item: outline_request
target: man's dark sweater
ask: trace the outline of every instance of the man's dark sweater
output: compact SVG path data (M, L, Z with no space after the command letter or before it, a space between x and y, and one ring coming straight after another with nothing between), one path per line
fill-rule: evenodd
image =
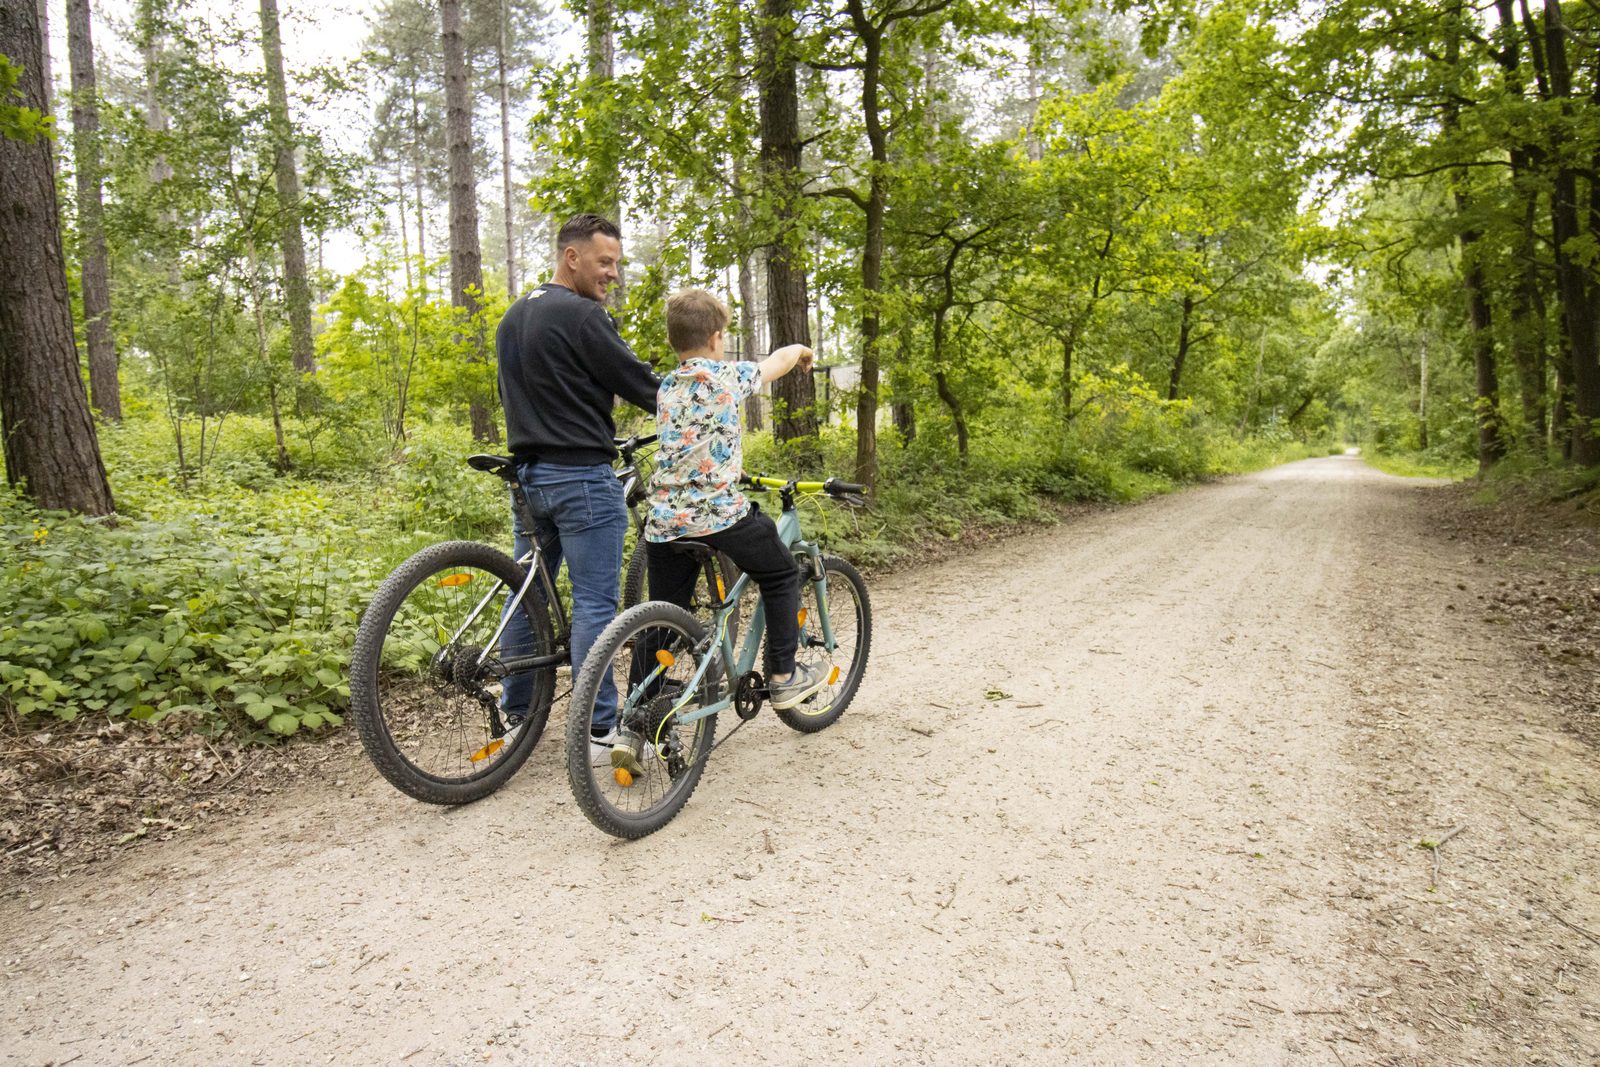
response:
M654 414L660 379L630 348L601 304L554 283L546 283L517 299L505 313L496 334L500 393L507 420L509 448L519 463L542 462L578 466L610 463L616 457L613 395Z

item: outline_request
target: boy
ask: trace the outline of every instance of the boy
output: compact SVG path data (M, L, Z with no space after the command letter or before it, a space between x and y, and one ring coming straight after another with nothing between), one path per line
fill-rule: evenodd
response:
M730 312L716 297L702 289L686 289L673 294L666 303L667 336L680 364L663 378L657 397L659 443L645 531L650 597L689 607L700 566L691 556L671 550L669 542L689 537L729 556L759 586L766 610L770 700L775 709L793 708L818 692L825 685L825 674L796 662L800 576L795 560L780 538L775 522L737 490L743 464L739 404L761 387L797 367L809 372L814 357L811 349L799 344L782 347L760 362L726 361L724 347Z

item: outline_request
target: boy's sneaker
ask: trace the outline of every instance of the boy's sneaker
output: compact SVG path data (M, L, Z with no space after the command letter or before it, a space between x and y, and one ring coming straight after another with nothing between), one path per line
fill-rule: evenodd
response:
M772 707L777 710L787 710L809 699L826 686L826 675L818 668L797 661L793 673L788 680L781 683L774 682L769 686Z
M603 734L597 734L591 733L589 750L591 766L609 766L611 750L618 737L616 729L613 727Z

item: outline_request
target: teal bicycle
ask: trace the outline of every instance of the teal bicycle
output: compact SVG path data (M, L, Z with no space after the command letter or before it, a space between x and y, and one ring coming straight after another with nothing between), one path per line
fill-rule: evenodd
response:
M729 585L708 547L685 539L672 548L695 556L704 570L711 610L710 624L674 604L652 600L625 611L604 630L591 649L573 685L566 730L566 760L569 780L578 805L595 826L619 838L636 839L662 828L679 812L696 788L710 753L759 712L769 693L758 664L766 628L765 604L755 604L740 640L741 600L752 580L741 574ZM854 697L865 671L871 644L871 608L864 579L852 565L802 537L799 501L826 498L851 506L862 506L862 486L835 481L803 482L756 477L744 479L748 487L777 493L783 506L776 527L802 573L798 661L809 663L827 679L824 688L806 702L776 712L782 723L802 733L818 732L837 721ZM591 716L600 685L609 673L622 699L617 716L618 733L638 739L639 751L597 760L591 751ZM731 707L740 721L721 741L716 740L717 716Z

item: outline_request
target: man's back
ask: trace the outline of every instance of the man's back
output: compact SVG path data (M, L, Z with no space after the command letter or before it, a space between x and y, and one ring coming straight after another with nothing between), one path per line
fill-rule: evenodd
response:
M509 307L497 331L499 385L507 422L509 448L520 463L538 461L575 466L609 463L615 456L612 399L615 395L653 413L659 381L649 366L634 355L601 304L554 283L547 283L524 294Z

